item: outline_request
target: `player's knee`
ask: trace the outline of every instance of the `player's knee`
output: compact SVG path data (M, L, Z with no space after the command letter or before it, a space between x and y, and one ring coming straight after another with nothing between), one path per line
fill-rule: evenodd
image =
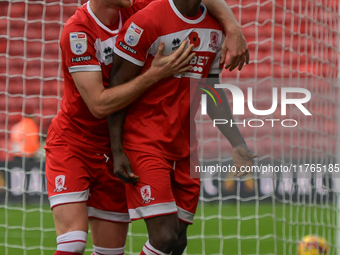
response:
M57 239L57 251L62 251L77 254L84 254L86 246L87 234L86 232L82 231L72 231L58 236Z
M156 236L150 236L150 242L153 246L161 251L166 253L170 253L176 246L178 241L178 234L174 231L168 231L170 232L163 231L163 232Z

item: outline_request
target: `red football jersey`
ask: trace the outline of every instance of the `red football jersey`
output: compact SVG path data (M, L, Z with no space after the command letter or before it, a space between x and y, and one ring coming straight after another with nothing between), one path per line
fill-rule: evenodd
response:
M161 81L154 85L149 89L129 107L124 128L124 146L129 149L153 153L174 160L190 155L190 125L195 125L190 117L190 110L196 112L199 104L191 104L197 89L190 89L190 81L199 82L210 74L219 74L223 68L219 63L224 36L222 28L214 18L209 15L205 6L201 5L201 11L196 17L190 18L183 16L178 10L172 0L154 1L146 8L137 13L127 21L118 36L114 50L116 54L136 65L143 66L142 72L149 68L160 44L163 40L165 47L164 54L168 55L175 51L183 41L187 39L196 47L192 50L197 54L190 63L194 67L187 72Z
M115 30L111 30L98 20L90 8L89 2L78 8L76 12L66 23L60 39L60 45L62 52L62 66L64 74L64 95L61 102L61 108L57 116L52 120L52 124L58 135L71 144L75 146L84 147L100 152L106 152L110 151L108 126L106 118L99 120L92 115L87 106L80 95L72 78L71 73L75 72L90 71L102 71L104 87L108 87L110 72L112 67L113 49L117 35L123 24L130 16L150 3L152 0L135 0L133 6L125 9L121 9Z

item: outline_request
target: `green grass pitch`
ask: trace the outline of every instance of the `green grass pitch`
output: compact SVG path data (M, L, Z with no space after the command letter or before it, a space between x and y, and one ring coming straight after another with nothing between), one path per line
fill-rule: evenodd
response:
M331 246L331 254L336 254L334 247L336 236L336 226L337 210L332 207L310 205L295 205L275 203L275 207L270 202L240 203L209 203L201 204L198 208L194 224L190 226L188 232L189 237L187 255L200 254L240 254L244 255L253 254L273 254L277 255L296 254L298 241L304 236L310 234L317 234L326 238ZM0 255L52 255L56 246L56 235L55 235L52 215L47 204L39 210L39 206L26 206L24 214L23 208L16 205L0 206ZM145 226L143 221L136 221L130 225L130 232L126 247L126 254L139 254L141 248L147 239ZM91 254L91 239L89 234L87 250L85 254Z

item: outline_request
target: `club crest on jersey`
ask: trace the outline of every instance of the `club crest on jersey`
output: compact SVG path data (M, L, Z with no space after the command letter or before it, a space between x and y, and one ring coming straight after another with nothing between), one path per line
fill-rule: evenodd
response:
M65 175L60 175L55 178L55 182L56 190L55 188L54 192L60 192L64 190L68 190L66 189L68 188L64 187L65 183Z
M216 50L218 48L219 34L217 32L213 31L211 32L210 33L210 42L209 47L214 50Z
M85 53L87 50L87 37L86 33L80 32L73 32L75 33L70 33L70 46L73 53L77 55L81 55Z
M127 30L125 34L124 41L125 39L126 44L133 47L137 45L144 30L132 22Z
M151 189L150 185L145 185L147 186L144 186L140 189L141 193L141 195L143 199L142 203L149 203L153 200L155 200L155 198L152 198L151 195Z

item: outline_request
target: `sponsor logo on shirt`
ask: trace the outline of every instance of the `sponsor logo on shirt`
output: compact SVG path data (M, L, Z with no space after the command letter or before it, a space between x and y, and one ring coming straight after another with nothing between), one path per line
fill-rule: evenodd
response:
M87 61L91 60L91 56L81 56L83 57L79 57L71 58L71 62L78 62Z
M134 54L137 54L137 51L126 45L120 41L118 45L123 48L123 49L128 51Z
M137 45L144 30L136 25L136 24L132 22L127 30L125 34L124 41L125 39L126 44L133 47Z
M56 190L55 188L54 192L60 192L64 190L68 190L66 189L68 188L64 187L65 183L65 175L60 175L56 177L55 180L55 184Z
M103 52L105 55L105 59L107 59L113 56L113 49L112 48L108 46L109 47L106 47L103 51Z
M205 66L207 66L209 62L209 56L202 56L196 55L190 60L189 64L193 66L193 67L188 70L190 71L185 72L180 75L180 77L187 77L191 78L200 79L203 77L203 73L205 69Z
M151 189L150 185L146 185L144 186L140 189L141 195L143 199L142 203L149 203L153 200L155 200L155 198L152 198L151 195Z
M102 63L107 66L108 65L112 64L113 60L113 45L115 45L116 41L116 36L112 37L111 37L106 40L102 41L101 40L100 38L97 38L94 45L96 52L96 57L100 63Z
M87 50L87 36L85 33L81 32L73 32L71 33L70 34L70 46L73 53L77 55L80 55L84 54Z
M174 40L173 38L172 45L175 47L172 47L172 49L173 51L179 48L181 41L179 38L175 38Z

